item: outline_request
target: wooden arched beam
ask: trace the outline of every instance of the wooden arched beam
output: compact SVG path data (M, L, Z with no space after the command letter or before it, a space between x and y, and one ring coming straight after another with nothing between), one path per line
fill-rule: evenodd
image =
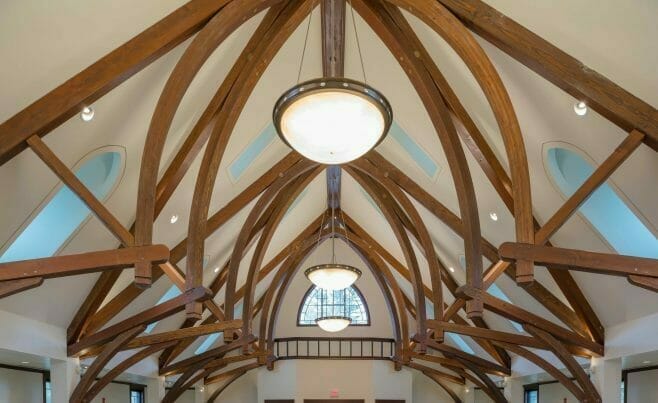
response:
M124 332L115 337L112 341L107 344L100 355L94 360L80 380L73 391L70 398L70 402L85 402L84 397L100 372L102 371L105 366L123 346L136 336L144 331L146 327L144 325L135 327Z
M507 172L468 113L465 109L430 55L405 18L399 10L393 7L388 7L389 13L402 33L411 41L417 56L427 69L453 113L454 119L459 120L466 130L459 131L464 143L480 166L494 188L512 214L514 214L514 206L512 194L512 183ZM598 342L603 342L603 328L596 314L579 287L569 272L548 266L549 272L570 304L593 338ZM538 232L535 235L535 240L539 245L549 239ZM487 288L487 277L485 272L483 287ZM539 223L534 219L535 230L540 228ZM499 276L503 269L491 273ZM515 268L511 267L509 273L515 272ZM504 263L505 267L510 263Z
M262 175L243 191L221 208L209 218L207 227L206 238L211 235L253 200L278 178L278 173L287 170L301 158L298 154L291 152L272 167L272 169ZM74 321L77 329L81 326L85 333L91 333L100 329L140 295L144 290L129 284L90 318L78 325L78 321ZM187 238L180 242L170 251L170 262L178 262L186 257L187 245ZM157 280L164 274L160 269L153 273L153 281ZM87 312L87 305L92 301L88 299L82 304L86 307L80 309L78 313ZM98 281L91 292L105 292L97 288ZM90 311L94 311L93 307L89 307Z
M252 334L253 306L257 282L256 279L257 272L261 266L270 242L276 230L288 209L303 190L318 174L325 169L322 167L317 167L309 173L296 181L288 197L275 205L274 209L261 235L257 244L250 263L244 287L245 291L243 298L243 334Z
M481 235L477 205L474 188L467 161L449 112L437 88L422 63L415 57L411 45L399 31L385 9L391 6L382 2L370 1L355 1L357 10L394 55L405 72L421 99L437 133L447 159L457 195L464 231L464 243L466 263L467 283L477 288L482 288L482 262ZM483 313L482 301L473 300L466 303L467 317L481 317Z
M460 397L440 378L436 376L429 372L422 372L423 374L433 381L438 385L450 396L454 403L462 403L462 401Z
M146 140L142 159L138 192L137 213L135 224L135 241L138 246L151 244L154 218L157 176L165 142L176 111L184 95L192 81L205 62L219 45L236 29L249 18L266 8L279 2L275 0L239 0L230 2L215 15L196 36L173 70L162 92L153 115ZM150 267L138 266L136 270L136 277L151 278ZM194 282L200 284L193 274ZM188 270L188 276L195 270Z
M251 69L245 69L239 79L239 84L230 93L220 114L218 122L210 136L197 178L192 204L188 229L190 240L188 244L188 272L187 281L188 287L202 281L202 272L204 249L203 237L199 235L203 230L207 218L211 197L221 160L231 134L244 106L261 75L284 42L305 17L313 8L315 1L307 2L289 2L284 5L280 18L268 36L261 45L262 51L258 58L254 58L254 64ZM188 316L192 318L198 316L200 310L200 306L188 307ZM232 278L233 272L229 272L229 284ZM230 311L231 317L234 312Z
M385 299L393 327L396 343L396 353L394 358L396 361L396 368L400 368L399 361L405 362L406 354L405 350L409 344L408 324L406 312L404 312L404 301L399 288L396 290L400 292L394 299L391 293L392 287L389 286L390 279L385 276L383 266L376 264L368 251L363 249L355 244L351 239L345 240L371 271ZM400 313L400 307L402 307L402 316ZM380 260L379 264L384 264Z
M582 388L584 393L584 399L581 401L590 403L597 402L601 402L601 397L588 376L564 345L548 332L528 324L524 324L523 327L525 331L544 342L558 359L564 363L566 368L570 371Z
M91 402L97 394L101 392L105 387L117 377L134 365L146 358L166 348L174 345L177 341L166 342L160 343L144 348L126 359L114 367L102 377L94 383L94 384L85 395L83 401Z
M216 14L194 39L173 71L162 93L155 110L145 145L145 150L150 150L143 155L138 194L137 215L135 226L136 244L151 244L155 202L155 182L165 140L175 113L187 89L201 67L210 55L223 41L231 33L247 19L269 6L278 3L274 0L268 1L242 0L230 3ZM150 266L140 265L135 268L136 282L149 283L151 274ZM201 284L200 269L188 269L187 282L191 284ZM188 309L200 315L200 304L191 304Z
M504 342L493 341L494 344L498 345L526 359L539 367L555 379L557 380L574 395L578 401L583 401L585 397L583 391L569 378L563 374L563 373L550 363L531 351L518 345Z
M243 225L236 241L234 245L228 268L227 275L224 307L225 306L226 318L234 318L234 309L237 298L236 293L237 278L241 259L246 250L248 237L251 229L265 207L275 198L282 188L290 183L294 183L300 176L307 175L309 171L316 170L319 166L315 163L304 159L284 173L266 190L253 207ZM224 334L225 340L230 341L232 338L232 334ZM290 200L280 200L280 203L291 202ZM297 192L301 191L300 186L296 186ZM277 209L277 205L273 205L273 212Z
M221 393L229 386L243 375L247 373L249 371L242 371L240 372L235 374L231 377L221 386L213 392L207 400L206 403L214 403Z
M270 216L273 209L279 199L283 198L283 201L289 194L290 183L288 186L283 188L261 215L251 229L247 238L246 245L240 257L241 260L262 230ZM188 339L190 340L180 342L176 347L167 350L160 356L160 367L166 366L174 358L185 350L195 339ZM209 287L213 294L213 299L224 285L226 281L230 259L229 259L222 268L211 283ZM210 324L220 319L213 316L206 317L201 324ZM181 326L182 328L193 326L197 322L194 320L186 319ZM267 264L271 266L275 260L279 259L279 256Z
M166 170L156 188L156 195L155 210L157 216L173 193L207 140L217 120L217 116L219 111L239 76L253 57L253 53L264 39L280 13L281 5L277 4L268 10L223 81L186 138L180 149Z
M385 0L390 3L407 10L420 19L444 39L462 59L482 89L490 105L498 124L504 142L511 173L516 233L517 242L534 244L534 225L532 215L531 193L527 159L521 130L512 104L501 78L489 58L468 29L449 11L437 1L429 2L422 0ZM517 267L517 281L532 281L533 262L521 262Z
M511 179L505 169L468 113L426 49L411 27L407 20L398 9L389 7L389 13L396 23L400 30L411 42L418 53L418 57L427 69L453 113L453 117L459 121L467 129L458 132L471 153L510 212L514 214ZM603 342L603 328L596 314L571 275L568 271L555 269L549 266L549 272L576 313L587 326L594 340L598 342ZM535 234L535 240L537 244L542 244L550 237L541 231L538 222L534 219L534 227L538 230ZM641 141L641 136L636 136L633 140L638 141L630 147L636 147ZM633 151L626 149L621 154L627 156ZM559 217L564 219L564 216L556 214L552 217ZM487 283L485 276L483 285L486 289ZM551 225L544 225L543 230Z
M259 273L259 281L283 262L288 255L304 240L311 236L323 222L324 213L310 223L303 231L298 234L296 238L285 247L263 267ZM164 351L159 360L159 366L162 368L169 364L173 359L184 351L195 339L188 339L180 342L176 347ZM215 296L224 284L226 279L226 274L228 270L228 261L210 287ZM205 324L214 323L216 319L210 316L200 323ZM250 237L256 235L260 228L258 222L252 230ZM187 319L183 325L189 327L195 324ZM244 288L236 293L236 297L240 297L244 293ZM252 240L248 240L248 245L251 241Z
M290 280L290 278L295 271L293 268L298 265L312 253L313 249L321 243L328 236L328 232L323 227L323 233L318 235L317 233L308 238L302 245L298 245L282 265L276 273L264 295L261 312L259 330L259 346L262 352L267 350L267 331L269 314L276 291L280 288L282 284L287 284Z
M201 374L205 374L204 366L217 357L208 357L194 363L188 367L172 386L166 394L161 403L175 403L178 398L186 391L189 385L202 378L198 375L195 377L201 370Z
M456 357L462 364L465 367L478 377L481 380L484 387L483 389L492 400L497 403L508 403L507 399L505 398L503 394L497 386L486 373L483 372L479 367L472 363L466 360Z
M421 351L425 351L425 345L424 341L427 333L425 291L417 259L410 240L391 203L390 195L380 193L379 189L371 182L369 176L364 176L361 172L350 166L344 168L361 186L370 196L377 205L392 229L401 248L405 258L409 270L416 308L416 336L420 338L420 347Z
M459 236L463 234L461 219L406 175L377 152L367 153L367 158L380 168L407 193L445 224ZM534 282L531 286L523 287L525 291L550 311L554 313L556 317L580 334L588 335L585 326L572 309L555 296L538 282ZM495 261L499 258L497 249L485 239L481 238L485 257L491 261ZM486 289L492 284L496 277L496 273L499 269L497 264L493 264L484 273L483 285ZM460 298L455 300L445 312L445 320L450 320L465 304L464 299ZM510 266L506 272L513 280L515 277L514 266Z
M402 219L408 217L410 222L402 225L415 229L415 233L424 253L429 268L432 290L434 309L434 319L443 318L444 305L442 276L438 258L430 235L424 222L415 207L397 184L383 174L375 165L364 159L359 159L350 165L359 170L362 174L370 176L373 179L384 189L390 193L397 202L402 210L403 215L397 214ZM438 333L438 338L442 338L442 334Z
M392 290L395 301L395 305L397 308L397 316L394 311L391 314L393 318L397 317L399 324L395 324L401 329L401 333L396 337L401 341L402 345L398 347L397 357L404 362L408 360L406 348L409 344L409 328L408 317L405 308L405 304L404 295L392 273L387 265L379 255L374 251L370 245L350 230L349 237L346 241L361 257L369 266L372 272L380 272L383 277L385 284L380 285L380 288L387 285ZM388 309L393 309L390 305Z
M394 203L398 214L408 232L420 243L420 237L418 228L422 228L426 224L419 218L413 222L407 215L406 211L398 204ZM475 341L483 347L489 354L506 367L510 367L511 359L504 349L494 346L487 340L475 338ZM364 172L372 173L376 174L378 178L386 179L387 185L387 189L393 189L400 193L402 197L406 198L406 194L399 189L397 184L388 178L388 171L382 172L381 167L373 163L363 163L364 168ZM453 295L457 299L456 291L459 285L454 279L449 271L440 261L436 254L436 264L439 268L442 282ZM478 327L489 328L485 320L481 317L472 318L473 323ZM430 247L434 247L430 238ZM453 317L446 320L455 319L455 314ZM411 206L415 211L413 204L409 203ZM432 335L433 331L427 333Z

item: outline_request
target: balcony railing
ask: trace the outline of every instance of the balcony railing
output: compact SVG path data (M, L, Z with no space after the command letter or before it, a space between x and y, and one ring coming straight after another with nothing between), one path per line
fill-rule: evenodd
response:
M395 354L395 340L383 338L334 338L328 337L324 338L312 337L293 337L291 338L280 338L274 340L274 354L278 360L301 359L327 359L358 360L391 360Z

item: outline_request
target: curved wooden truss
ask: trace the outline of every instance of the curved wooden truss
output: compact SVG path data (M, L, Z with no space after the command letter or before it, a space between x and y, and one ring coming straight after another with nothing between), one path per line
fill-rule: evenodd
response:
M242 109L267 66L297 26L321 2L323 21L323 64L325 76L339 76L343 73L345 0L192 0L0 125L0 164L29 147L82 200L122 245L118 249L0 264L0 297L40 286L45 279L101 271L101 275L68 327L69 355L96 358L71 397L71 402L90 401L108 382L135 363L158 352L161 375L181 374L163 401L173 401L195 382L223 383L208 400L213 402L228 385L250 370L276 362L272 349L279 309L288 286L304 260L324 238L341 235L374 275L387 303L396 343L395 365L420 371L442 387L456 403L461 401L445 382L465 383L466 378L485 390L494 401L506 401L488 375L510 375L511 353L532 361L565 385L580 401L600 402L599 394L573 356L590 357L603 355L604 332L601 323L569 271L576 270L626 277L631 284L658 291L658 260L555 248L549 239L599 186L643 143L658 151L658 111L479 0L352 0L355 9L398 60L421 99L447 157L459 204L459 215L452 212L376 151L342 168L366 190L382 212L404 254L404 263L396 259L347 214L333 215L327 209L269 262L263 263L271 239L291 203L318 174L325 170L340 181L340 168L319 166L291 152L221 209L210 215L210 199L224 152ZM613 153L543 226L532 216L532 201L523 137L509 96L496 70L471 30L569 93L588 102L589 106L629 133ZM134 226L126 229L40 139L87 104L96 100L192 35L193 39L169 77L151 120L142 160ZM175 113L192 80L215 49L250 17L265 9L269 10L158 182L163 149ZM509 175L399 9L409 10L443 38L463 60L484 93L498 123L510 168ZM481 235L474 187L462 141L516 220L516 237L498 248ZM194 190L187 238L172 248L152 244L153 223L204 146L205 150ZM202 287L204 240L257 198L237 237L231 255L207 288ZM460 285L446 268L412 199L427 209L465 242L467 282ZM493 297L487 290L503 272L517 281L524 290L557 317L566 327ZM107 327L108 323L163 275L184 292L178 297ZM478 357L443 343L443 331L471 336L494 360ZM175 361L198 337L223 330L225 344L193 357ZM184 309L188 315L179 330L139 337L145 326ZM529 335L511 334L491 329L481 315L488 310L521 324ZM533 278L535 264L546 267L568 301L568 306ZM135 267L135 281L101 307L123 268ZM573 381L527 348L547 350L554 354L574 376ZM142 348L97 381L96 377L117 351ZM248 263L247 282L239 289L237 281L241 263L252 244L256 250ZM403 293L391 268L413 287L411 300ZM268 290L257 300L256 285L274 271ZM418 264L423 258L429 268L430 284L424 284ZM347 237L320 224L338 219ZM443 285L456 297L451 305L444 303ZM241 300L244 308L241 320L234 320L234 308ZM434 317L427 316L425 299L433 303ZM334 181L327 189L335 196L341 189ZM224 372L228 364L250 361ZM483 270L482 256L494 264ZM185 258L186 272L175 266ZM334 197L329 207L341 209ZM224 289L224 302L214 299Z

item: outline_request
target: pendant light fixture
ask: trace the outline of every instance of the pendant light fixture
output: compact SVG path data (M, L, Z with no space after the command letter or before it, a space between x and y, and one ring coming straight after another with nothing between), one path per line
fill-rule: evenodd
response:
M321 78L299 83L306 46L305 40L298 77L298 84L284 93L275 104L273 112L273 122L279 136L285 143L305 157L319 163L331 165L345 164L362 156L379 144L387 134L393 119L391 106L382 94L366 84L365 70L352 9L352 20L364 79L364 83L344 78ZM308 40L308 28L305 36Z
M320 300L320 316L316 319L316 323L322 330L333 333L341 331L348 327L351 324L352 320L347 311L347 305L346 300L347 296L346 289L329 291L324 289L319 290Z
M332 255L330 263L321 264L310 267L304 271L305 276L314 284L321 289L331 291L344 289L351 286L362 274L360 270L352 266L345 264L341 264L337 262L335 250L335 242L336 234L335 223L337 218L335 215L335 207L336 203L332 202L331 221L331 241ZM348 235L345 227L345 236L347 240ZM320 232L322 231L322 222Z

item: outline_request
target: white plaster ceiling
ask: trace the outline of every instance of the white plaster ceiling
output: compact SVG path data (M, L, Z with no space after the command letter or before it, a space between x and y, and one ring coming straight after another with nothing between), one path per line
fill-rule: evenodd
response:
M138 1L27 0L3 2L0 8L0 122L7 119L68 78L183 4L183 0L170 1L148 0ZM488 0L490 4L651 104L658 107L658 28L654 22L658 4L652 0L634 0L622 4L613 0L529 2L518 0ZM599 164L624 139L624 132L591 110L582 118L573 114L573 98L478 37L497 68L509 92L523 131L530 169L534 211L540 222L546 221L564 200L548 179L542 161L542 144L561 140L583 149ZM97 116L88 124L73 116L44 139L60 158L71 166L89 151L109 144L126 148L126 170L120 184L105 205L128 227L134 219L137 183L143 144L153 109L170 71L190 41L182 44L93 104ZM456 214L459 207L445 156L421 101L392 55L357 15L356 19L368 82L386 94L393 106L396 121L441 168L437 178L429 178L394 140L388 137L377 149ZM276 138L236 183L229 178L226 168L270 121L272 105L280 93L295 83L305 32L304 23L291 36L262 77L246 105L227 148L213 193L211 215L287 153L287 147ZM9 239L58 181L32 152L25 151L0 169L0 232L0 245ZM161 166L165 168L262 17L263 12L245 23L213 54L191 86L172 125ZM405 12L409 21L501 160L507 165L502 140L491 111L470 73L452 50L428 27ZM94 274L46 281L42 287L0 300L0 308L60 326L66 327L98 276ZM656 312L658 295L629 285L625 279L579 273L573 275L606 327ZM611 178L655 230L658 226L658 187L654 185L658 162L655 152L642 145ZM475 185L483 235L495 245L513 238L514 221L471 155L466 152ZM389 227L349 175L343 175L342 208L402 262L402 253ZM173 246L186 236L188 214L200 156L155 223L155 241ZM326 208L326 193L322 174L311 185L293 212L284 219L267 253L266 261ZM418 204L444 263L456 269L455 276L462 283L465 275L457 259L464 252L463 241ZM205 283L214 275L213 268L224 263L249 209L245 208L206 242L208 260ZM611 250L579 216L574 216L553 238L555 245L607 252ZM90 219L61 253L73 253L114 247L119 245L95 218ZM321 75L319 10L315 10L301 79ZM496 283L513 302L543 316L558 320L505 276ZM164 277L116 318L124 318L154 304L171 285ZM346 76L362 80L352 26L347 24ZM561 300L567 301L542 267L536 277ZM497 329L513 331L508 321L489 313L485 318ZM156 331L173 329L183 320L181 314L159 323ZM111 293L110 298L131 281L131 271L126 271ZM168 222L172 213L181 216L176 225ZM493 223L488 213L496 212L501 219ZM425 283L429 283L428 267L422 267ZM365 295L370 300L381 296Z

